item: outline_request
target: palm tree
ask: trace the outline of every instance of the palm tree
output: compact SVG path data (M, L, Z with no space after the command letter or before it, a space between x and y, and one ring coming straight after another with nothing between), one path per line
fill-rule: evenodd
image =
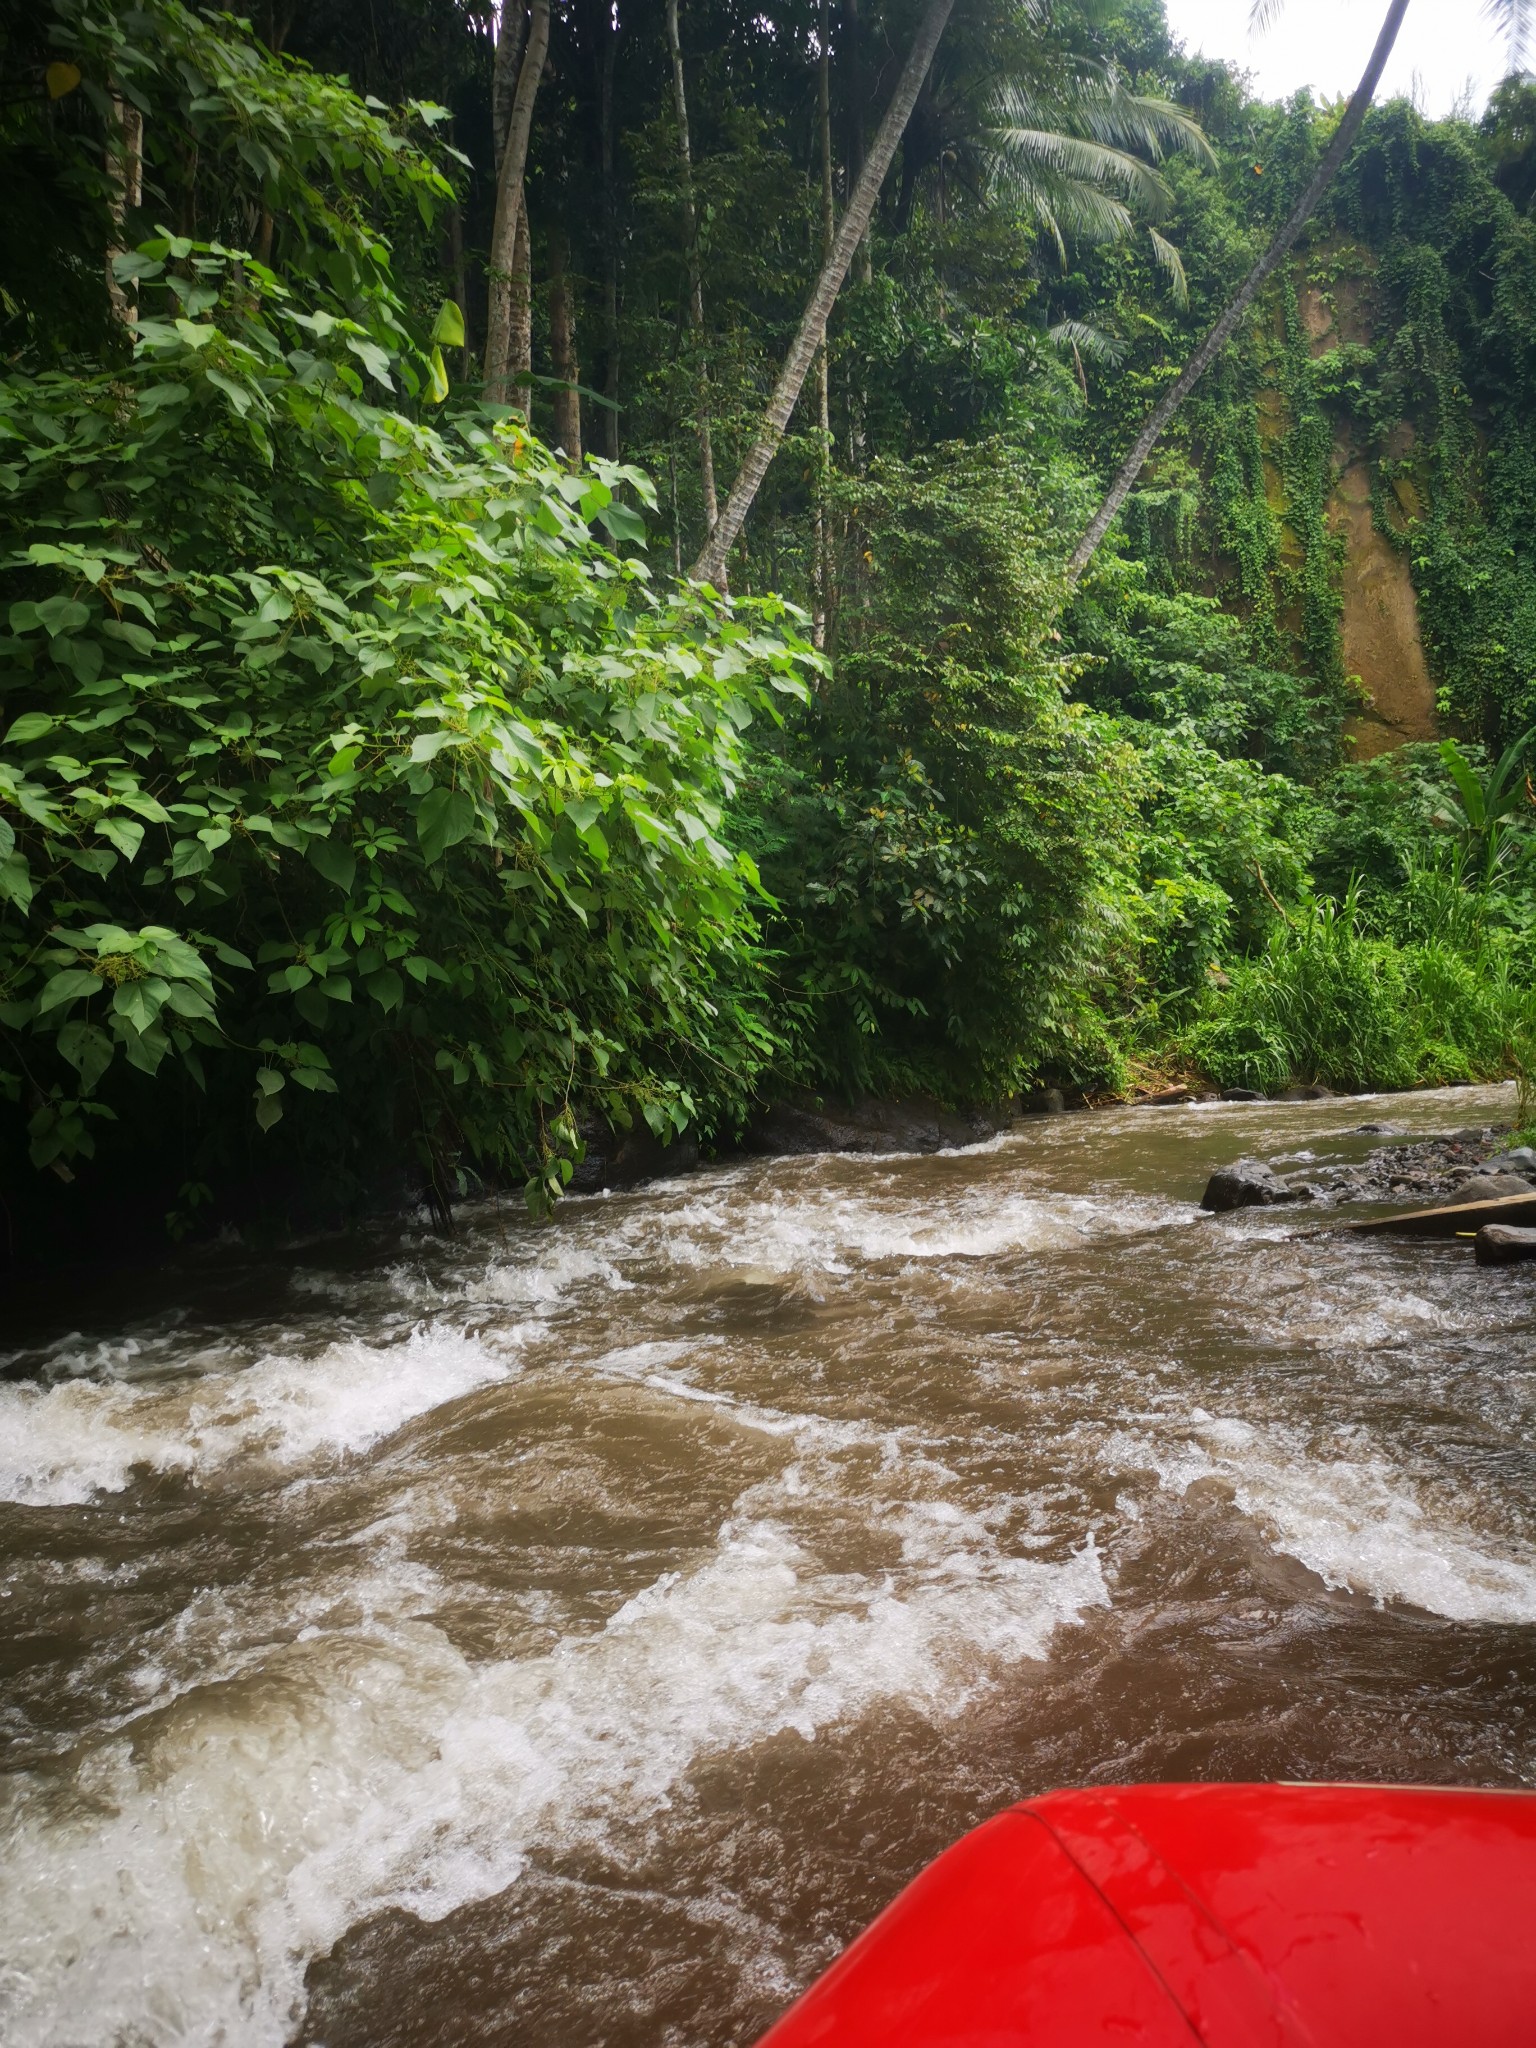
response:
M969 120L970 139L959 153L942 146L934 160L913 149L905 167L903 209L910 202L911 183L924 162L960 155L960 171L975 186L1006 190L1063 253L1065 234L1087 233L1097 239L1119 239L1135 230L1133 205L1157 219L1168 211L1172 198L1154 166L1170 149L1210 154L1200 129L1186 113L1166 102L1132 94L1111 65L1069 55L1042 81L985 86L979 121ZM824 344L827 322L855 251L866 236L880 189L922 93L954 0L930 0L894 95L833 240L756 437L690 575L716 585L795 407L809 369ZM1183 269L1172 246L1151 228L1154 252L1182 293ZM1046 0L1024 0L1023 14L1033 22L1046 19Z
M990 187L1009 196L1020 213L1038 222L1065 264L1067 236L1100 242L1124 241L1136 232L1138 214L1145 222L1154 259L1167 273L1178 301L1187 297L1182 263L1176 248L1152 225L1172 211L1173 195L1155 167L1168 152L1187 152L1214 164L1214 155L1196 121L1170 102L1130 92L1113 64L1094 62L1076 66L1046 89L1007 79L990 93L984 138Z
M831 248L827 254L753 444L733 484L728 499L689 574L694 580L719 585L726 560L776 452L809 370L823 342L831 312L856 249L868 229L878 194L952 11L955 0L929 0L874 143L862 167Z
M1312 178L1286 220L1206 338L1149 415L1094 516L1072 554L1068 567L1069 585L1075 585L1108 530L1154 446L1197 382L1230 340L1259 291L1288 254L1354 144L1406 15L1409 0L1391 0L1362 77ZM1485 0L1484 12L1502 24L1508 33L1512 67L1521 62L1531 19L1531 0ZM1250 24L1261 27L1276 15L1284 0L1254 0Z

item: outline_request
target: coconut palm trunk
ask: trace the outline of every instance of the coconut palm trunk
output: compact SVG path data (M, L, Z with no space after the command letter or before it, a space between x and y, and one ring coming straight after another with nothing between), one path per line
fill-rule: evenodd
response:
M876 200L952 11L954 0L929 0L902 73L810 299L754 441L717 522L690 573L695 580L716 584L764 479L826 333L829 317L855 252L870 225Z
M1336 131L1313 176L1285 222L1181 374L1153 408L1114 479L1109 490L1074 551L1068 566L1069 584L1075 585L1099 546L1156 443L1199 380L1233 336L1253 300L1290 251L1355 142L1407 12L1409 0L1392 0L1365 69Z

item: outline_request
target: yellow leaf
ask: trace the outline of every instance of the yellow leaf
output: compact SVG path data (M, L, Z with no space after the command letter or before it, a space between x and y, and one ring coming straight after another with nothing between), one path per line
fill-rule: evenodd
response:
M428 399L431 404L440 404L448 397L450 388L445 365L440 348L434 347L428 360L429 372Z
M48 94L51 100L58 100L76 89L81 83L81 71L75 64L56 60L47 66L45 77Z

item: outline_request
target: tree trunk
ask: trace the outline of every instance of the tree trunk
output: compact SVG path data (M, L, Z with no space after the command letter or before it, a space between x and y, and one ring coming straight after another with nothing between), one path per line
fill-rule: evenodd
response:
M517 214L508 302L510 326L510 402L526 419L531 418L532 396L532 305L531 238L524 190L520 185L517 200Z
M501 152L490 254L490 285L484 372L484 397L493 402L507 403L510 397L514 364L514 305L520 225L526 241L524 178L535 101L549 43L550 0L532 0L527 39L519 69L505 146Z
M582 460L580 392L576 389L580 376L576 337L575 311L569 260L569 244L563 214L557 214L549 231L550 274L550 342L553 373L558 381L554 391L554 444L564 452L571 471L579 470Z
M1254 298L1288 253L1356 140L1405 15L1410 0L1392 0L1365 70L1315 174L1286 220L1227 308L1180 375L1155 406L1116 475L1106 497L1073 552L1068 568L1069 586L1075 586L1104 537L1157 441L1197 382L1232 337Z
M830 425L830 371L827 345L824 338L816 362L819 445L817 450L813 582L813 643L820 651L827 645L829 616L833 604L830 483L831 432ZM828 0L820 0L818 75L817 84L822 213L820 258L825 262L833 246L836 233L834 178L830 107L830 62Z
M816 353L824 342L829 316L858 244L867 231L878 194L953 8L954 0L929 0L918 33L816 285L766 411L759 433L736 479L720 519L690 573L696 580L717 583L730 548L739 534L791 416Z
M618 307L619 287L619 245L614 155L614 80L619 31L615 8L605 11L607 30L601 63L600 90L600 145L601 155L604 355L604 394L610 403L602 409L603 438L606 456L614 462L620 459L619 403L620 351Z
M858 0L844 0L844 20L848 43L849 92L848 105L848 176L850 196L863 172L866 158L865 145L866 90L864 81L862 27ZM872 261L867 233L860 241L857 254L856 274L858 282L866 284L872 280Z
M110 186L109 209L113 225L111 242L105 253L105 272L109 301L115 319L131 327L137 320L136 297L120 283L113 270L114 259L124 252L123 234L128 213L142 205L143 117L138 107L114 95L111 102L113 117L106 142L105 166Z
M470 372L472 354L469 344L468 276L461 211L456 198L450 205L448 212L449 260L455 299L465 323L465 344L460 353L460 378L467 382Z
M689 295L689 322L697 360L697 428L706 546L719 517L714 468L702 279L683 65L678 18L678 0L666 0L666 26L672 71L674 106L678 132L679 172Z
M493 64L492 95L492 136L495 168L499 171L510 131L517 81L528 33L527 0L502 0Z

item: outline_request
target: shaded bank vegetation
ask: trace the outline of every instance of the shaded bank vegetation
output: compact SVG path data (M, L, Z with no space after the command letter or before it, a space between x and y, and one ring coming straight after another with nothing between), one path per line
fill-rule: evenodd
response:
M714 591L684 577L732 490L919 26L915 9L820 5L748 17L722 5L482 9L461 0L381 0L229 16L65 0L5 26L7 215L0 233L0 1171L14 1257L124 1214L177 1233L254 1208L306 1222L409 1185L443 1206L487 1178L558 1196L595 1120L728 1143L775 1090L928 1092L952 1103L1004 1101L1041 1084L1106 1096L1151 1073L1200 1073L1225 1086L1395 1086L1516 1071L1536 1030L1536 927L1525 734L1536 721L1531 419L1536 419L1536 88L1512 80L1479 125L1377 109L1302 242L1159 447L1085 579L1069 590L1065 565L1116 460L1313 173L1341 110L1253 104L1228 72L1179 55L1154 3L955 8L784 434ZM1342 459L1368 464L1375 526L1410 575L1447 740L1353 763L1334 480Z

